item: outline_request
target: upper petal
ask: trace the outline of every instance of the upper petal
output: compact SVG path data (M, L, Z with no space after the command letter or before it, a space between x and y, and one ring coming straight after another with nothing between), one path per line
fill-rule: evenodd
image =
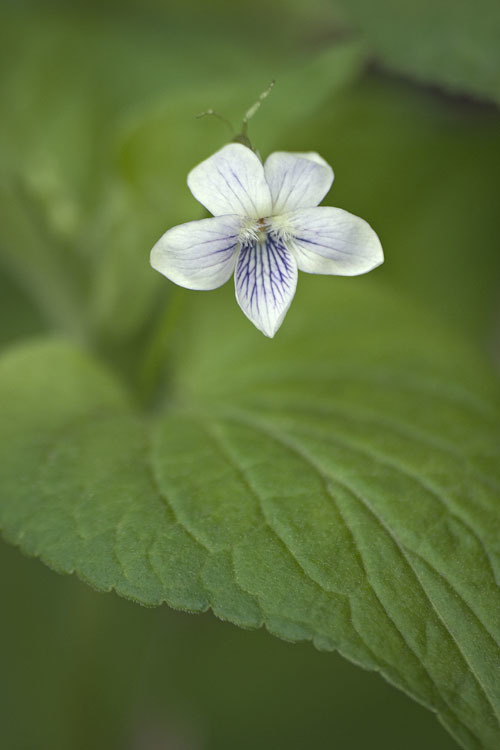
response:
M326 207L317 207L312 209L299 210L287 216L287 230L294 236L286 243L296 258L299 269L309 273L346 275L348 276L366 273L382 263L384 259L381 243L376 233L366 221L340 208Z
M150 260L152 267L177 284L190 289L205 290L215 289L225 283L234 271L236 252L239 242L238 235L241 222L240 216L226 215L191 222L179 225L169 230L160 238L151 251Z
M236 214L253 218L262 218L271 214L271 194L265 178L263 165L255 153L241 144L233 143L226 146L192 169L187 178L188 185L195 198L207 208L213 215Z
M282 242L268 234L263 241L242 245L237 260L235 274L236 299L245 314L267 337L273 337L281 325L295 293L297 278L297 265L295 259Z
M315 152L304 153L275 152L268 157L264 165L265 175L271 191L273 203L273 215L295 210L299 208L306 208L315 206L319 204L331 187L334 177L332 168Z

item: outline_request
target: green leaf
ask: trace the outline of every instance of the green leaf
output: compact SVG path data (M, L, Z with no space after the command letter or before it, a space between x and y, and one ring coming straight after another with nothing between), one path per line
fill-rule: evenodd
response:
M269 342L250 326L232 302L230 289L198 297L173 342L169 393L149 417L136 411L117 383L90 357L64 341L43 341L14 348L0 361L0 448L1 524L6 537L61 572L74 572L94 586L152 605L166 601L173 607L200 612L210 607L218 616L248 628L264 625L273 633L288 640L311 639L320 649L335 650L366 668L379 670L387 679L432 709L465 748L497 748L499 739L499 539L498 384L478 355L420 309L414 309L374 281L302 277L295 305L278 339Z
M494 0L479 0L473 4L464 0L422 0L416 3L379 0L375 3L368 0L335 0L334 5L341 8L347 24L359 31L368 48L385 66L398 72L410 75L422 82L438 85L459 94L470 94L474 96L500 102L500 49L497 32L500 24L500 5Z

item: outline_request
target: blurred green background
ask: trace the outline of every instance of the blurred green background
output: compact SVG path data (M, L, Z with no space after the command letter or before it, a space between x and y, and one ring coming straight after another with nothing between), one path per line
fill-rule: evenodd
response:
M380 234L387 258L379 282L430 309L494 360L498 339L498 176L500 169L499 71L491 4L470 14L449 2L424 3L416 11L410 4L312 1L232 3L228 2L10 2L2 1L0 16L0 345L50 329L61 330L100 353L141 398L151 391L151 371L144 363L161 361L164 353L151 335L172 288L148 267L149 249L163 231L177 223L204 216L184 184L188 169L226 142L224 126L214 119L195 120L196 113L213 106L235 123L273 78L277 85L249 129L254 144L264 156L272 150L316 150L333 165L337 178L327 202L365 217ZM137 750L215 750L219 748L451 748L456 746L432 716L374 675L306 645L282 643L264 632L246 632L212 618L143 608L115 597L96 593L75 579L60 577L2 543L0 573L3 596L1 701L3 746L13 750L70 750L82 748Z

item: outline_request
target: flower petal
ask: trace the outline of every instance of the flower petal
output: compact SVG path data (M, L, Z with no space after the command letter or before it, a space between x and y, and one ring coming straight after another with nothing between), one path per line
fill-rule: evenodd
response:
M382 263L384 259L381 243L376 233L366 221L340 208L326 207L318 207L309 209L299 210L287 216L287 229L293 236L291 240L287 240L287 245L296 258L299 269L308 273L345 275L350 276L366 273Z
M225 283L234 271L236 252L239 242L238 235L241 223L241 217L233 215L227 215L182 224L170 229L160 238L151 251L150 260L152 267L177 284L190 289L203 290L215 289Z
M236 214L253 218L267 217L271 211L271 197L269 188L265 179L263 165L255 153L242 144L232 143L224 147L189 172L187 183L195 198L207 208L213 215Z
M273 202L273 214L275 215L301 208L313 207L319 204L331 187L334 177L332 168L316 153L298 153L276 152L269 156L264 165L265 175L271 191Z
M284 244L268 234L265 240L242 245L237 260L235 274L235 285L237 301L244 313L266 336L273 337L281 325L295 293L297 278L297 263Z

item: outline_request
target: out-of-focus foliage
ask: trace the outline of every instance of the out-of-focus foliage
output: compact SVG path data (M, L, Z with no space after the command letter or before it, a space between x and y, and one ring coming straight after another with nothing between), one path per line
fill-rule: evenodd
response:
M3 679L0 684L3 743L12 750L38 747L53 750L88 750L175 748L186 750L253 750L257 747L300 750L306 746L358 748L368 744L388 748L451 750L457 746L431 715L373 673L363 672L335 654L322 654L306 644L287 644L261 631L243 631L206 616L193 617L162 608L143 608L119 598L99 594L73 579L59 576L4 545L0 549L0 580L4 610L1 649Z
M345 15L344 19L352 31L360 32L369 52L388 67L400 73L408 74L422 82L434 84L456 93L463 94L500 103L500 46L498 42L498 30L500 26L500 4L494 0L477 0L473 4L467 0L421 0L417 3L408 0L333 0Z
M496 54L488 15L472 20L461 7L446 26L447 2L389 13L387 2L350 4L349 14L330 2L233 5L225 3L148 3L5 3L0 15L0 236L1 452L0 525L9 539L56 568L145 603L164 602L199 612L210 605L219 616L247 627L261 625L290 640L306 638L379 672L435 710L464 747L498 747L498 598L498 385L487 360L494 348L499 266L496 185L500 162L499 116L495 109L415 89L409 82L365 72L365 60L377 57L401 73L495 99ZM380 747L446 747L446 738L380 681L299 645L296 650L257 634L230 632L209 620L154 613L51 577L20 559L9 582L11 621L4 643L22 626L35 681L22 712L43 717L41 747L150 747L159 715L164 739L184 714L187 747L292 747L373 744L377 726L374 692L398 702L386 717L405 710L423 724L402 739L396 724L380 732ZM327 201L367 218L381 236L387 263L364 280L301 277L295 303L275 341L265 341L240 314L229 288L207 295L177 291L148 267L149 249L165 228L204 215L184 184L188 169L228 140L222 123L193 115L212 106L235 123L272 78L277 84L249 131L264 157L271 149L316 150L333 165L337 179ZM350 724L341 700L343 680L368 696L354 710L366 717L366 728ZM9 692L13 748L34 745L27 725L16 734L21 688ZM271 660L280 675L266 694L260 684ZM229 662L241 658L248 666L241 686ZM49 701L64 705L60 716L47 719ZM176 648L198 650L189 667ZM149 642L145 669L136 644ZM335 717L343 713L347 722L336 736ZM68 642L58 650L61 629L68 628ZM301 690L285 675L301 673ZM94 710L85 708L100 682ZM209 686L215 671L222 671L215 690ZM47 684L41 704L36 681ZM37 636L28 620L42 622Z

